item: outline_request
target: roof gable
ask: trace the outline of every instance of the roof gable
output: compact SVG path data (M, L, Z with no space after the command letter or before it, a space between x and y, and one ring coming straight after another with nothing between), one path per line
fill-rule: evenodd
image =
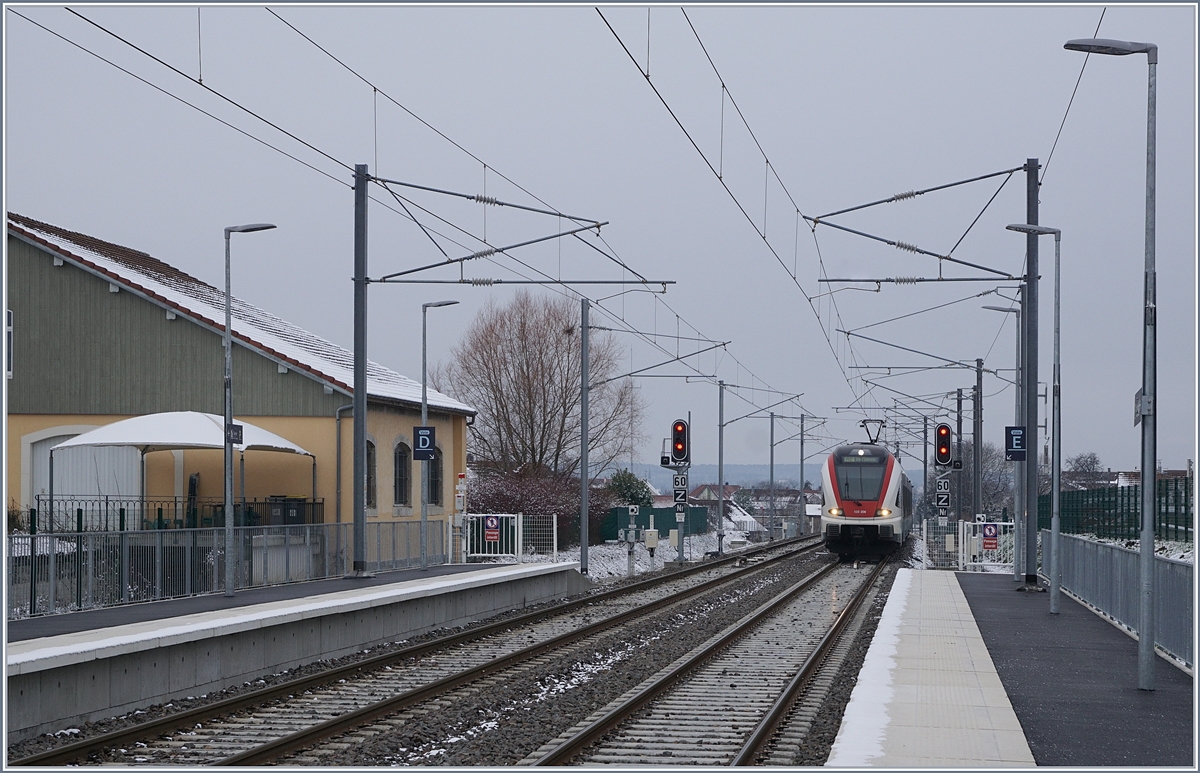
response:
M223 292L146 253L44 223L10 212L8 216L9 233L23 239L155 302L214 329L223 330L225 297ZM353 353L236 297L231 297L232 336L249 348L311 375L348 394L353 394ZM368 397L420 405L421 384L377 363L367 360ZM427 402L432 408L474 415L472 407L430 388Z

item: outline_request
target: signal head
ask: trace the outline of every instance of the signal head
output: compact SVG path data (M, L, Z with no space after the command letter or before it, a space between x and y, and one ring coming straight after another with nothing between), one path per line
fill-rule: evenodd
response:
M670 455L673 463L680 464L686 464L690 459L689 432L688 423L684 420L680 419L675 421L672 426L671 449Z
M952 461L951 442L951 427L947 424L943 423L937 425L935 432L935 463L940 466L946 466L950 465Z

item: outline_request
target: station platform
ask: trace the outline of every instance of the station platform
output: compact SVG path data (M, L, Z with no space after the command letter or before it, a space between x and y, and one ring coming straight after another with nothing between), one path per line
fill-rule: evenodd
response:
M974 573L903 569L898 572L826 766L920 768L1009 768L1039 766L1195 766L1193 678L1163 659L1156 660L1155 691L1137 690L1137 641L1064 594L1058 615L1050 615L1048 594L1018 592L1010 574Z
M323 659L333 659L380 644L406 639L441 628L457 626L508 611L586 591L592 586L579 572L578 563L452 565L381 573L372 578L327 580L244 590L229 598L216 594L11 621L6 626L6 688L8 741L13 742L157 703L205 694Z

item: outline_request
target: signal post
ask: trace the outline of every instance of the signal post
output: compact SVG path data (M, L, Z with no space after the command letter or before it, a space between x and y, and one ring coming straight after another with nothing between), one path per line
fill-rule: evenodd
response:
M673 469L673 489L678 541L676 547L679 566L683 567L686 530L688 484L688 470L690 466L690 442L688 421L678 418L672 425L669 452L661 457L661 466Z

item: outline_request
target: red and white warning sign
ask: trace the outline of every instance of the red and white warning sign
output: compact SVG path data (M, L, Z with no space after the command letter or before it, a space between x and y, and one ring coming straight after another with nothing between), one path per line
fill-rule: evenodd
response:
M484 537L487 542L495 542L499 541L500 532L499 531L499 517L490 515L485 517L485 532Z
M991 523L987 523L983 525L983 550L994 550L998 549L998 528L997 524Z

